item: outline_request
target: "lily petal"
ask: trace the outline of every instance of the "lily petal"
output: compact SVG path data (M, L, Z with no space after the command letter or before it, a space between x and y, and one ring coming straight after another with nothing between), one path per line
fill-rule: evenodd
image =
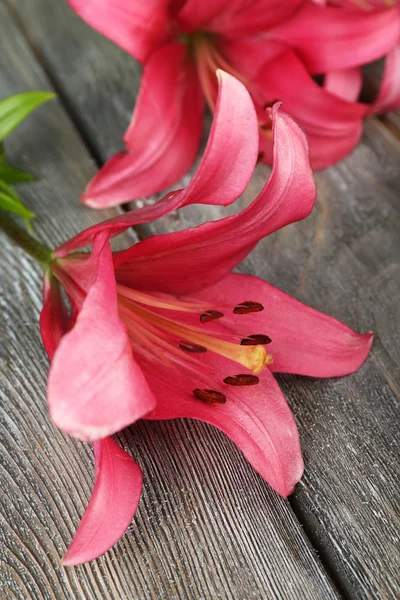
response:
M274 490L285 497L291 493L303 473L303 465L297 429L293 416L279 387L271 373L267 369L259 375L259 384L249 387L233 387L223 383L218 377L199 372L199 368L190 367L189 363L180 365L175 373L168 364L157 363L157 369L152 365L142 361L141 365L154 393L163 399L155 411L147 415L145 419L158 420L167 420L177 418L192 418L212 424L226 433L241 450L252 465ZM209 405L194 397L193 389L200 388L217 390L227 396L226 404ZM224 370L227 376L228 361L212 356L210 360L210 368Z
M315 83L299 59L291 50L264 64L253 83L265 98L281 98L284 102L285 108L304 129L309 141L312 164L314 168L323 168L332 164L347 155L356 144L361 134L363 117L367 114L367 106L359 103L349 102L330 92ZM290 73L290 79L282 77L283 72ZM302 92L300 99L298 92L300 88Z
M201 137L203 108L204 104L194 62L188 55L184 44L172 43L161 46L153 52L144 68L139 95L131 123L124 137L127 148L110 159L90 182L82 197L83 202L94 208L101 208L113 206L161 191L173 184L187 172L195 160Z
M287 45L279 41L268 38L264 36L255 36L253 37L223 38L216 40L215 44L218 50L228 63L232 65L235 71L241 74L247 80L247 84L251 90L251 82L256 76L263 65L283 53L287 51Z
M350 129L340 137L331 137L322 135L308 134L308 139L310 147L310 157L313 168L317 170L326 168L336 163L345 157L356 147L360 140L362 135L362 122L354 123L354 127Z
M360 94L363 82L361 69L356 68L332 72L325 75L324 82L324 88L331 93L341 98L350 102L356 102Z
M289 116L284 113L279 113L276 105L272 113L274 132L274 163L271 176L258 197L244 210L236 215L187 230L149 238L123 252L113 255L118 282L149 290L177 294L193 291L209 285L224 276L250 252L261 238L290 223L306 217L312 210L315 199L315 186L308 156L308 147L304 134Z
M253 276L237 274L232 274L205 290L196 293L196 301L207 301L212 306L237 305L246 297L261 303L264 307L264 311L257 313L250 313L234 320L234 325L230 325L227 314L220 322L221 326L227 323L227 327L244 337L260 333L268 335L272 340L267 349L274 356L274 361L269 367L272 371L311 376L320 378L342 376L355 372L367 358L373 339L373 333L358 334L336 319L318 311L298 301L266 282ZM188 295L187 300L193 299Z
M237 199L245 189L252 175L258 153L258 129L254 107L246 88L232 76L219 70L217 74L219 83L219 91L213 123L208 143L198 170L185 190L179 190L166 195L163 199L152 205L137 209L105 221L82 232L58 248L53 255L60 257L68 255L71 251L88 245L99 231L107 231L110 237L118 235L133 225L155 220L184 205L196 203L219 204L227 205ZM236 127L231 127L233 121Z
M362 135L362 122L359 122L351 129L340 137L331 137L327 135L320 135L308 132L307 139L309 144L311 164L315 170L323 169L337 162L349 154L356 146ZM261 135L260 138L260 152L262 156L262 161L266 164L272 164L272 142L267 138Z
M92 496L72 542L62 562L63 566L73 566L90 561L102 555L114 545L124 533L130 524L135 513L140 499L142 488L142 471L135 461L115 442L110 437L93 442L96 468L95 484Z
M222 70L218 70L217 75L219 86L219 90L213 123L206 149L199 167L189 185L181 193L179 201L181 206L192 204L228 205L235 201L245 190L252 176L256 164L258 152L258 124L255 110L249 94L244 86L236 79Z
M168 32L168 0L128 0L107 0L67 0L72 8L92 27L110 39L139 61L144 62L155 45L165 38Z
M400 26L397 7L371 11L353 11L335 7L319 6L311 2L306 2L290 19L270 30L270 37L285 41L294 48L309 70L313 73L321 73L341 70L362 65L382 57L393 48L399 38Z
M288 0L284 2L277 0L201 0L187 0L177 16L178 21L183 30L190 31L205 29L221 34L227 37L253 35L261 32L287 18L302 4L303 0Z
M43 288L43 305L40 317L40 329L43 343L48 356L52 358L60 341L69 328L69 316L64 302L62 297L60 284L52 275L48 270L44 273Z
M126 331L118 315L116 287L111 254L107 235L101 234L95 238L92 255L97 258L97 278L91 286L73 328L63 336L56 351L50 368L48 384L48 399L50 414L56 426L84 441L90 441L105 437L118 431L142 417L155 406L156 402L139 367L133 359L130 341Z

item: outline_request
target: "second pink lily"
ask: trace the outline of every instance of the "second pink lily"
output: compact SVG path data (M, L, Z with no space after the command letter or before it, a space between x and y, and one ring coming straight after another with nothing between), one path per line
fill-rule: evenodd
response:
M271 176L258 197L240 214L184 231L151 237L121 252L111 252L110 239L134 224L150 221L184 205L199 203L229 205L241 195L251 178L258 156L258 123L253 104L244 86L227 74L219 73L220 89L208 145L198 171L187 188L168 195L158 203L115 218L84 231L54 251L45 278L41 330L44 343L51 360L47 397L54 424L80 439L95 443L96 479L93 496L63 563L68 566L90 560L107 551L126 530L139 502L142 478L140 467L109 436L141 418L152 419L196 418L212 424L228 434L255 468L283 497L292 492L304 469L295 421L272 373L283 372L322 377L341 376L355 371L366 358L372 342L372 334L359 335L338 321L300 303L258 278L230 272L263 237L308 215L314 206L315 189L305 136L291 118L274 107L270 113L274 135L274 162ZM67 310L61 290L64 288L73 311ZM81 251L86 245L93 244L90 254Z
M96 208L114 205L164 190L181 178L192 165L199 149L205 96L210 108L214 110L217 85L215 73L217 67L231 73L247 86L257 110L260 140L260 152L266 162L272 162L272 133L270 120L265 118L265 105L282 99L286 110L307 133L313 168L323 168L340 160L354 148L361 136L363 118L372 112L388 110L400 103L400 61L396 47L400 34L400 16L396 7L388 8L380 1L378 9L367 0L361 0L368 10L349 8L350 0L329 2L304 0L116 0L68 0L72 7L91 25L123 48L144 65L141 87L132 121L124 137L126 149L112 158L89 184L83 196L83 201ZM379 98L372 106L358 101L362 80L360 67L389 53ZM320 76L322 86L313 79L316 75Z

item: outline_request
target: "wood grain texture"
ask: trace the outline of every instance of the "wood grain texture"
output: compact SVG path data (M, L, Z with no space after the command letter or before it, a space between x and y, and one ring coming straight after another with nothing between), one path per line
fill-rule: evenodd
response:
M400 242L399 237L400 143L378 119L370 119L365 125L365 134L358 149L338 166L317 174L318 200L312 216L305 222L290 226L264 240L240 267L240 271L261 276L302 301L335 316L359 331L374 331L376 336L371 357L359 372L350 377L325 381L287 376L277 377L291 405L298 420L306 464L305 476L291 502L320 555L333 573L343 592L350 598L397 598L399 591L399 527L398 456L400 333L397 307L400 289ZM183 228L200 218L194 207L188 207L174 217L157 224L158 231ZM257 193L268 173L267 167L259 166L248 191L238 204L244 205ZM213 209L209 214L214 218L223 210ZM207 216L202 208L202 220Z
M2 443L0 463L1 569L2 598L43 599L144 599L231 598L235 600L289 598L331 599L340 597L310 544L289 503L278 497L253 470L229 440L210 427L192 422L144 423L131 428L119 437L121 444L136 457L144 472L144 493L135 521L119 544L103 558L78 568L60 568L59 560L71 538L90 495L93 468L90 447L67 437L52 427L46 410L45 389L48 363L41 343L37 321L41 305L41 272L34 264L2 236L2 252L0 258L1 288L1 317L0 376ZM40 215L35 221L35 230L42 240L52 246L106 215L89 211L77 203L77 195L93 172L93 163L58 101L34 113L11 137L6 149L10 159L38 174L41 180L19 190L27 205ZM0 17L6 41L0 54L1 97L26 89L48 89L49 83L5 6L0 4ZM126 234L124 244L134 242L134 235Z
M283 376L279 380L298 418L306 463L306 474L292 503L321 554L348 598L396 598L399 593L398 524L396 513L399 499L396 485L398 444L395 428L399 414L398 397L399 331L396 317L399 292L399 143L389 130L375 118L365 124L365 134L359 148L339 165L317 175L319 195L315 211L308 221L288 227L264 240L239 269L263 277L301 300L341 319L359 331L375 330L376 338L371 357L358 373L348 378L325 381ZM62 5L55 6L48 0L37 0L34 10L28 0L11 0L39 56L76 114L80 113L84 129L101 160L105 160L120 144L120 136L129 122L138 69L132 60L84 25ZM222 215L221 208L189 207L156 224L154 231L162 232L180 228ZM253 198L268 174L268 168L261 166L239 206ZM115 117L116 127L102 127L103 112ZM93 110L99 101L102 111ZM43 32L58 32L52 36Z
M400 335L397 305L400 291L399 184L400 143L377 118L366 122L363 141L354 153L338 166L317 174L318 202L312 216L305 222L290 226L262 241L238 270L261 276L301 300L340 319L359 331L375 331L376 337L371 357L358 373L350 377L325 381L286 376L278 378L298 420L306 464L305 475L291 503L320 554L349 598L397 598L399 589L399 538L398 445ZM196 208L188 207L174 217L156 225L159 231L191 225L196 218ZM267 175L267 168L260 166L245 196L239 203L243 205L257 193ZM210 213L214 219L217 212L214 208Z

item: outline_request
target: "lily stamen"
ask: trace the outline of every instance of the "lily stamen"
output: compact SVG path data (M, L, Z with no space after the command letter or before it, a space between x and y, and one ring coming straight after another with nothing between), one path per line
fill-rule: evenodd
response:
M259 379L257 376L249 374L240 374L233 376L229 376L224 379L224 383L228 385L235 386L248 386L255 385L259 383Z
M242 302L233 309L234 314L246 314L256 312L260 312L264 310L264 308L262 304L257 302L251 301L246 301Z
M199 312L209 308L207 304L200 302L188 302L176 300L171 301L167 298L163 298L127 287L117 283L117 292L122 296L128 298L133 301L136 302L157 308L162 308L175 311L192 313L195 312Z
M180 342L179 347L184 350L188 352L197 353L203 353L207 351L206 347L195 344L189 344L184 342Z
M120 296L120 301L124 305L134 314L140 317L145 321L164 331L175 335L180 338L200 345L224 357L240 364L255 374L260 374L267 364L271 364L273 360L272 356L268 354L262 345L250 346L244 346L235 344L212 337L204 333L199 333L192 328L157 314L134 303L126 298Z
M243 338L240 342L240 344L245 346L256 345L260 344L265 345L271 343L272 341L270 337L264 334L253 334Z
M200 315L200 322L203 324L220 319L224 316L222 312L215 310L208 310Z
M122 307L121 312L121 317L127 328L132 345L140 352L145 352L153 361L155 356L162 361L167 363L173 366L172 361L176 362L180 360L187 363L188 361L196 363L196 359L191 356L187 356L185 352L162 337L157 329L130 314L128 309Z
M225 395L220 392L213 390L195 388L193 391L194 396L198 399L208 404L214 405L215 404L225 404L227 399Z

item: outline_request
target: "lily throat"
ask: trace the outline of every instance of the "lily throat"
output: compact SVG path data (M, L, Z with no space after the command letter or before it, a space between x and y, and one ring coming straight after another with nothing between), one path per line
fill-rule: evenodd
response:
M119 314L127 329L134 353L154 362L161 361L172 369L189 368L195 373L199 373L199 386L192 390L194 397L209 404L223 404L227 398L221 391L200 387L207 384L200 374L209 371L215 376L217 369L212 359L213 354L226 359L226 369L230 368L230 363L235 363L248 372L220 372L221 383L230 386L249 386L258 384L258 376L266 366L273 362L273 357L265 350L265 345L272 341L266 334L252 333L245 336L237 334L234 327L235 321L241 319L241 315L253 312L260 312L264 309L260 303L246 300L232 307L211 307L203 302L191 302L160 294L147 293L117 284Z

